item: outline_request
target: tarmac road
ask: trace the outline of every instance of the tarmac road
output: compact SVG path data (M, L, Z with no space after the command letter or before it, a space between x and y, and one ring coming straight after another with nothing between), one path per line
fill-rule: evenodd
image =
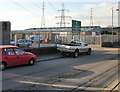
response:
M86 54L79 55L79 57L78 58L66 57L58 58L45 61L44 60L40 62L35 63L35 65L31 66L25 66L27 65L21 66L13 67L6 70L2 72L2 86L3 90L48 90L68 90L72 91L76 90L80 90L84 91L89 90L96 90L102 92L100 91L107 90L112 90L117 89L119 88L115 87L117 85L118 87L119 79L118 81L119 76L118 71L119 73L119 63L120 61L118 61L118 49L116 48L101 48L94 47L93 51L91 55L84 55Z

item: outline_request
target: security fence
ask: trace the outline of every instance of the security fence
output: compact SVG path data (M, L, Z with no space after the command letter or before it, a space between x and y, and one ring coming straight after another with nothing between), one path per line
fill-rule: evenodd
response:
M120 37L117 35L102 35L102 41L105 42L119 42L120 41Z
M39 47L37 46L43 47L52 46L56 46L57 43L69 43L73 40L81 40L86 42L91 45L97 45L101 46L103 44L101 43L110 42L118 42L120 41L120 37L117 35L72 35L71 33L67 34L69 33L60 33L62 34L58 33L41 33L39 34L33 34L36 35L40 35L42 38L42 43L41 40L39 44L39 42L33 42L32 46L35 47ZM16 40L21 39L30 39L30 35L32 34L11 34L11 40L15 40L16 38Z

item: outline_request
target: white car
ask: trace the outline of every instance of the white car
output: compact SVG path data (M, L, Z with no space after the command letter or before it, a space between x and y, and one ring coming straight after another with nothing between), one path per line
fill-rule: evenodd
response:
M82 41L73 41L69 44L57 44L57 50L61 51L63 56L65 56L67 54L72 54L74 58L75 56L75 58L78 57L79 53L87 53L85 54L90 55L92 50L90 45L89 45L86 43Z
M21 47L28 47L32 45L32 41L29 39L18 39L20 40L12 41L11 40L10 44L13 45Z
M43 39L42 35L32 35L28 38L31 39L32 42L37 42L38 44L40 40L40 44L43 40Z

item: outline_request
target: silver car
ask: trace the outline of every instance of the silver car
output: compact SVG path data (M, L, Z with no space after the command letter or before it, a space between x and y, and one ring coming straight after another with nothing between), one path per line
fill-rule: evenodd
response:
M21 47L28 47L32 45L32 41L29 39L18 39L20 40L12 41L11 40L10 44L13 45Z

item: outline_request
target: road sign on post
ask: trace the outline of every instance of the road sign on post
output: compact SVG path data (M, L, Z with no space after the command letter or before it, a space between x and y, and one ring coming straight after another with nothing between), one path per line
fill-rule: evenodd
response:
M81 21L72 20L72 39L74 34L78 34L79 38L80 41L80 37L81 27Z

